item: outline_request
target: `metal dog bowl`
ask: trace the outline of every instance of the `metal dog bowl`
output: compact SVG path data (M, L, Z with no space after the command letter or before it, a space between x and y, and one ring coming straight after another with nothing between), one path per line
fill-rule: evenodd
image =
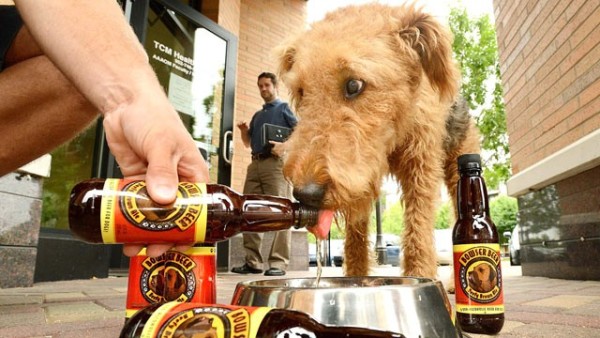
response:
M452 322L450 304L441 282L423 278L401 277L325 277L320 280L319 286L315 286L316 278L294 279L277 279L241 282L237 284L232 300L232 305L255 306L263 306L299 310L311 315L320 322L328 325L365 327L401 333L407 337L462 337Z

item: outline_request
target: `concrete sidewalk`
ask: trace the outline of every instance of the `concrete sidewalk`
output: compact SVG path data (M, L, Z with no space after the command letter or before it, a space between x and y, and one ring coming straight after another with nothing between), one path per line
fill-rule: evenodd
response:
M127 280L124 276L102 279L83 280L39 283L30 288L0 289L0 338L34 337L72 338L79 337L113 338L118 336L123 325ZM497 337L600 337L600 281L575 281L521 276L520 267L512 267L503 261L503 268L505 287L506 322L502 331ZM230 303L237 282L270 278L260 275L238 275L230 273L221 273L217 275L218 303ZM377 267L371 275L388 276L397 276L400 270L395 267ZM315 267L307 271L289 271L286 278L316 277ZM341 268L329 267L324 269L323 276L342 276ZM439 279L445 282L448 278L450 271L449 267L439 267ZM454 304L454 295L449 295L452 304ZM482 335L469 335L473 337L487 337Z

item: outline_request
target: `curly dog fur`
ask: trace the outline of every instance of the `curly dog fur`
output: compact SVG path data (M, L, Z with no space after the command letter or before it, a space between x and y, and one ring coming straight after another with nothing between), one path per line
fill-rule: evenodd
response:
M412 6L393 7L380 4L370 4L359 6L349 6L328 14L325 19L312 25L309 30L283 44L277 51L280 76L290 91L291 100L299 117L299 123L286 145L284 173L293 184L296 198L305 203L327 209L336 210L345 220L345 274L350 275L368 275L372 260L367 231L373 202L378 196L383 177L390 174L400 182L405 210L405 227L402 235L403 257L402 267L404 275L430 277L436 277L437 268L433 234L435 214L441 185L444 180L451 194L455 196L457 177L456 159L461 153L479 153L479 136L464 103L457 99L460 76L452 56L451 33L431 16Z

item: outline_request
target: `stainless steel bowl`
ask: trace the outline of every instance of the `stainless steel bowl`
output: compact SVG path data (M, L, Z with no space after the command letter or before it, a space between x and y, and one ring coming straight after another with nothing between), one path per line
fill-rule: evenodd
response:
M276 279L242 282L237 285L232 300L232 305L263 306L298 310L310 314L318 321L328 325L365 327L402 333L407 337L462 337L453 324L451 317L451 307L441 282L423 278L401 277L335 277L321 278L319 285L315 287L315 278L295 279Z

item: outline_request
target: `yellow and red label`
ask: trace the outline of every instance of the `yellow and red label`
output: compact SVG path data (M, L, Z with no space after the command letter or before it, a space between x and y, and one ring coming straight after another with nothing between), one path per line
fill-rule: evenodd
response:
M147 257L145 249L130 259L128 286L126 305L126 317L129 318L139 310L149 305L171 301L182 302L194 302L211 304L216 302L216 265L215 258L216 250L214 246L207 247L194 247L184 252L171 250L158 257Z
M456 297L456 311L460 313L485 315L490 314L497 314L504 313L503 286L501 268L501 260L499 244L479 243L481 244L465 244L453 246L454 256L455 287Z
M198 183L179 182L176 201L169 205L160 205L150 199L146 187L145 181L116 179L107 179L104 186L101 207L100 223L103 242L107 244L122 243L203 243L206 237L208 196L206 192L206 184Z
M196 303L185 303L169 302L159 307L150 317L144 326L140 338L168 338L184 336L224 338L236 337L255 338L260 324L271 308L261 307L243 307L224 305L200 305Z

